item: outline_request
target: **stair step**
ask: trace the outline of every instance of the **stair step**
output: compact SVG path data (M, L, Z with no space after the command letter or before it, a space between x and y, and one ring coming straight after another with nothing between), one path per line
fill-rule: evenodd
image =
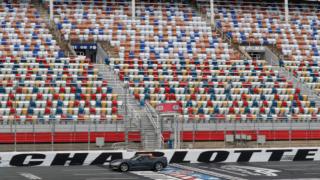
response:
M156 140L154 139L144 139L144 142L156 142Z

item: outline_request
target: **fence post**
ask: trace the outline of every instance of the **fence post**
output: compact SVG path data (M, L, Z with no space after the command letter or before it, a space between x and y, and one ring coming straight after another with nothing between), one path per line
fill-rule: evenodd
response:
M55 120L51 120L50 123L51 121L50 125L51 123L51 151L54 151L54 138L55 124Z
M226 134L227 122L225 121L223 122L224 126L224 147L226 147Z
M193 126L192 137L192 146L194 149L195 141L195 121L191 121L193 122Z
M184 133L184 121L181 121L180 127L178 128L180 128L179 131L179 139L180 145L179 143L179 148L184 147L184 138L183 140L184 136L183 137ZM180 121L180 118L178 118L178 121ZM181 142L182 140L182 144Z
M272 121L272 133L273 145L274 147L275 141L275 134L274 123L274 119L270 120Z
M234 120L234 135L238 134L237 133L237 126L236 121L238 120L234 119L233 122Z
M219 122L215 120L213 123L215 124L215 131L216 133L219 132L218 126L220 126L218 124ZM223 138L225 139L225 134ZM213 140L212 142L214 142ZM215 144L216 144L216 143L215 142Z
M14 121L14 150L16 153L17 149L17 141L16 143L17 140L17 136L16 138L17 134L17 130L16 121L17 120L13 119Z
M289 122L290 120L290 125L289 138L289 147L292 147L292 120L291 118L290 118Z
M259 131L258 130L258 126L257 128L258 124L255 122L257 121L253 121L253 124L254 128L252 129L256 130L256 143L255 141L257 149L259 146L257 142L258 135ZM253 141L253 136L252 139ZM258 119L257 118L257 120L258 120ZM254 143L253 142L253 144L254 144Z
M73 144L75 141L76 134L77 130L77 125L78 121L73 120L72 123L73 121L73 133L72 146L72 151L73 149Z
M256 141L257 143L257 139L260 134L260 124L262 121L263 120L259 121L259 123L257 123L257 128L256 126L257 130L257 134ZM258 142L257 144L259 145Z
M194 131L195 135L194 137L196 137L196 133L198 130L198 123L200 122L196 121L194 122L196 122L195 127L195 133ZM196 140L195 139L195 141L196 141Z
M310 140L311 136L312 136L311 125L311 119L309 119L308 122L308 145L309 147L311 143L312 145L312 140Z
M125 146L128 147L128 146L129 141L128 136L129 129L128 124L129 126L128 122L129 124L128 117L128 99L127 99L129 84L127 83L125 83L123 87L124 89L124 113L125 113L124 117L124 121L125 125L124 123L125 139Z
M309 145L309 138L310 130L308 129L309 127L309 119L308 119L304 121L305 123L304 124L308 123L307 124L306 126L305 124L305 137L304 141L307 142L305 144Z
M34 147L36 147L35 144L36 143L35 140L35 121L32 121L32 125L33 139L33 150L34 152L36 148Z
M91 141L90 143L91 135L91 120L89 117L89 121L88 132L88 150L90 150L90 145Z

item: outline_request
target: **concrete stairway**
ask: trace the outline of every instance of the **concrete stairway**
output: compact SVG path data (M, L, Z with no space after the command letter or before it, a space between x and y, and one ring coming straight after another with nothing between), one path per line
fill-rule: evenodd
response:
M271 53L272 53L271 59L266 59L269 64L273 66L274 66L274 70L278 71L280 76L284 77L289 81L293 82L293 86L300 89L302 94L304 94L308 95L309 99L310 100L315 101L317 107L319 107L320 105L320 97L313 90L309 88L303 83L302 83L295 77L283 67L279 67L279 61L281 57L283 57L282 53L278 49L265 46L266 50L267 51ZM232 39L228 38L223 32L222 30L216 27L214 27L210 25L210 21L206 15L202 15L200 11L201 10L194 6L192 6L196 11L201 18L219 34L225 42L230 44L230 46L239 52L244 59L252 59L248 53L244 50L237 44L233 43Z
M160 120L158 113L148 104L147 103L143 111L146 111L145 116L148 120L143 123L145 124L142 124L143 130L142 132L143 136L144 147L145 149L149 149L151 150L157 148L155 149L160 149L164 147L164 139L161 133L160 125L159 118Z
M99 71L99 76L103 78L103 80L107 80L108 84L108 86L112 87L113 93L118 94L118 100L122 102L122 106L118 109L118 113L122 115L124 115L123 124L123 128L125 131L132 132L141 131L142 127L141 126L141 122L133 115L134 111L134 110L128 108L133 107L128 104L133 104L131 98L129 98L128 95L126 99L125 95L126 93L124 88L120 85L122 85L119 81L116 74L107 66L104 64L95 64L95 69L96 67ZM130 143L129 140L127 145L125 142L117 143L116 142L113 146L118 149L140 149L142 148L142 144L138 147L136 143ZM126 104L127 102L127 106L126 108Z
M280 67L279 64L279 60L282 58L278 55L279 53L278 51L274 53L273 49L268 48L270 47L265 47L266 51L266 52L268 55L266 60L270 66L271 65L272 65L274 70L279 72L279 75L286 78L287 80L292 82L294 87L294 88L298 88L300 89L302 94L308 95L309 99L310 100L315 102L317 107L319 107L320 105L320 98L312 89L308 88L305 84L300 82L299 79L294 76L288 71L283 67Z
M68 42L64 41L63 37L59 30L57 28L54 22L50 22L50 18L48 12L48 10L41 4L38 1L34 3L35 8L37 8L42 19L45 20L47 26L49 30L53 37L56 41L59 46L64 52L66 56L76 56L76 53Z
M252 59L250 55L245 51L242 50L238 44L234 43L233 43L232 39L231 39L224 34L222 30L213 25L211 25L210 19L205 15L201 13L199 8L195 5L191 3L191 6L195 11L200 18L201 16L202 21L206 22L207 26L210 27L222 38L223 42L228 43L230 47L236 50L240 53L242 59Z
M155 129L150 121L146 116L145 114L144 117L141 119L147 119L143 121L142 122L142 127L141 132L142 136L142 146L143 146L145 150L150 150L157 149L159 148L157 144L157 136L155 132Z
M159 134L160 130L157 120L157 115L154 110L147 105L142 107L137 100L135 100L133 96L129 94L128 89L128 85L120 79L116 71L114 71L113 66L101 65L96 65L103 78L107 80L109 85L113 88L113 92L119 94L119 100L123 102L123 108L120 113L127 114L125 121L129 119L133 123L124 122L132 125L128 128L135 128L140 130L142 139L141 139L144 150L150 150L157 149L161 147L161 143L162 135ZM110 61L112 61L119 58L114 49L107 41L103 43L99 43L109 57Z
M104 65L105 69L100 66L99 71L102 72L103 76L107 80L109 85L113 88L113 92L119 94L119 100L123 102L123 106L119 112L120 113L125 115L126 114L124 123L128 123L127 126L130 130L140 130L142 139L141 138L143 148L146 150L150 150L154 149L159 148L158 141L157 129L151 121L155 121L155 117L150 114L146 107L140 106L136 100L127 91L126 93L125 83L118 79L118 76L111 68ZM130 122L127 121L132 121Z

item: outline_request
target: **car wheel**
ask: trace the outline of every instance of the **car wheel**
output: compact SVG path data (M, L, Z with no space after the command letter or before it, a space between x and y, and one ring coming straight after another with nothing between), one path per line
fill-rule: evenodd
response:
M126 172L130 169L129 168L128 164L124 163L120 165L119 170L122 172Z
M164 168L162 163L161 162L157 162L154 166L154 170L156 171L160 171L164 169L162 168Z

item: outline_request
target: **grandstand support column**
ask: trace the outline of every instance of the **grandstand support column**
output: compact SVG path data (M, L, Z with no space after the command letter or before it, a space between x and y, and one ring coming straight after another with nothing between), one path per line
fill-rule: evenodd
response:
M50 23L54 22L53 21L53 0L50 0Z
M211 22L210 20L211 24L212 25L214 26L215 17L214 10L214 0L210 0L210 10Z
M288 0L285 0L284 4L285 8L285 21L287 25L288 23L289 19L288 15L289 17L289 11L288 4Z
M136 15L135 10L135 0L132 0L132 20L136 19L135 18L135 13Z
M128 142L129 144L128 139L128 104L127 100L128 88L129 87L128 83L125 83L124 86L125 93L124 97L125 95L124 100L125 101L124 103L125 117L124 116L125 120L124 118L125 128L125 146L128 147Z

